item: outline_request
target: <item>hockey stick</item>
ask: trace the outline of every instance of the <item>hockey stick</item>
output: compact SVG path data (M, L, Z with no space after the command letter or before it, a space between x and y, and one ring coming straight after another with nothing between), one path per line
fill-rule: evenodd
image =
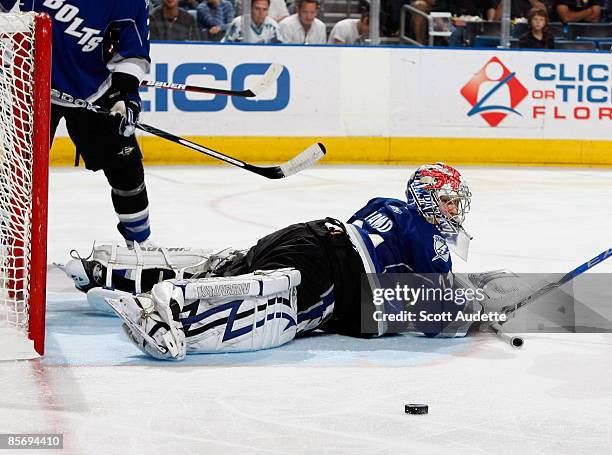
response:
M280 165L268 166L257 166L229 156L157 128L141 123L137 123L136 127L141 130L186 147L196 151L257 174L270 179L280 179L294 174L311 166L323 157L326 153L326 149L322 143L315 143L307 148L290 160Z
M531 294L525 297L515 304L509 305L501 308L501 312L506 315L513 313L524 306L533 302L537 299L560 287L593 267L603 261L612 256L612 248L609 248L590 260L582 264L566 274L556 282L551 282L546 284ZM505 341L509 342L512 346L517 348L523 345L524 341L521 337L511 336L503 332L502 324L498 323L494 323L489 326L493 332Z
M283 164L270 166L259 166L253 165L227 155L152 126L139 122L135 124L138 129L186 147L193 150L270 179L280 179L294 174L311 166L322 158L326 152L324 145L320 143L313 144L291 159ZM85 100L75 99L71 96L52 89L51 96L65 103L69 104L98 113L106 115L112 115L109 110L93 104Z
M209 87L195 86L177 83L168 82L152 81L143 80L140 85L144 87L160 88L164 89L190 92L214 94L241 97L256 97L265 91L275 83L284 69L284 65L273 63L269 67L256 85L249 89L239 90L218 89Z

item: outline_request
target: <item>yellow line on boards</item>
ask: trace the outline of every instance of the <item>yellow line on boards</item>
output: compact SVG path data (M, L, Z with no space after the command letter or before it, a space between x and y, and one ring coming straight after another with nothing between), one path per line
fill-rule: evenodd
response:
M474 165L536 165L612 167L612 141L562 140L458 138L405 138L369 137L185 137L187 139L244 161L255 163L278 163L287 161L314 142L322 142L327 147L327 154L321 163L326 164L419 164L438 161L444 161L455 164ZM173 165L220 164L219 161L157 137L146 136L138 138L147 165ZM65 166L74 164L75 148L67 137L55 138L50 158L52 166Z

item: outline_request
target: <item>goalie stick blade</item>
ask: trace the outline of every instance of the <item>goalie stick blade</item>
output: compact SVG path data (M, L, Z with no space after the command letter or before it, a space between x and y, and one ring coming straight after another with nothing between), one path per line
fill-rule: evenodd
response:
M325 146L321 143L315 143L290 160L280 165L272 166L258 166L250 165L244 166L249 170L270 179L277 179L284 178L299 172L311 166L321 159L326 153Z

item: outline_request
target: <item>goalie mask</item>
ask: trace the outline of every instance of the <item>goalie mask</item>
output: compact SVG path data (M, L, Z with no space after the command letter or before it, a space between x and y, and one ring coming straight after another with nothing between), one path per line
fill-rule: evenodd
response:
M462 259L466 260L471 237L463 227L463 223L470 208L471 192L459 172L451 166L438 162L438 163L421 166L410 178L407 184L406 194L408 205L416 209L428 222L437 226L442 235L447 241L449 245Z

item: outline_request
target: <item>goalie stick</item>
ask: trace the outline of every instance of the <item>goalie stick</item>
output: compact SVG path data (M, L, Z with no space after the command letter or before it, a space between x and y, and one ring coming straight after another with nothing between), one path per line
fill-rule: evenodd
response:
M257 83L251 89L237 90L231 90L189 85L178 83L155 81L150 81L144 80L140 83L142 87L147 87L181 91L200 93L214 94L230 96L245 97L256 97L268 89L276 82L285 67L280 64L272 63Z
M603 261L612 256L612 248L609 248L590 260L582 264L566 274L557 281L548 283L532 293L525 297L515 304L502 307L501 312L506 315L513 313L528 304L532 303L537 299L560 287L593 267ZM509 335L503 332L502 324L498 323L494 323L489 326L494 333L512 346L518 348L524 344L524 340L520 337Z
M251 164L196 143L155 127L137 121L136 128L149 133L225 162L270 179L278 179L290 176L303 170L311 166L322 158L326 152L325 146L321 143L317 143L313 144L288 161L279 165L265 166L259 166ZM52 89L51 96L59 101L98 113L106 115L112 115L109 110L100 107L85 100L76 99L69 95Z

